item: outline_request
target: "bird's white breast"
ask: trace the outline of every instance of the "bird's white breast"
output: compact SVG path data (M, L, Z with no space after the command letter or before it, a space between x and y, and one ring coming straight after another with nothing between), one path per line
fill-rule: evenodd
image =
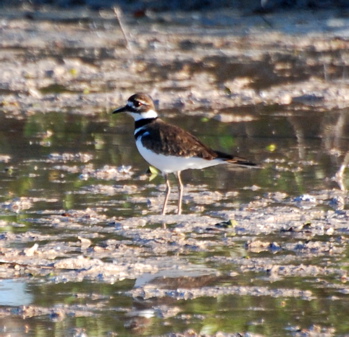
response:
M155 167L164 173L171 173L180 171L188 169L200 169L221 164L225 163L225 161L221 159L208 160L196 157L185 157L165 155L156 153L147 148L144 147L141 141L142 136L136 140L136 145L140 153L147 162L151 165Z

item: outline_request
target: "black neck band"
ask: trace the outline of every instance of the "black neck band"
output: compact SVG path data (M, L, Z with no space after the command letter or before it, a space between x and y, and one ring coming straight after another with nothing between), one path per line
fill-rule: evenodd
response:
M137 129L150 123L151 123L157 119L159 117L154 117L156 118L151 118L143 119L136 121L135 122L135 129Z

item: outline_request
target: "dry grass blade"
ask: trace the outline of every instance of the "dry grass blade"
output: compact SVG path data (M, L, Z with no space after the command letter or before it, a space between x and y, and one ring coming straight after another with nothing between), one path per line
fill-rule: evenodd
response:
M121 12L121 10L117 7L113 7L113 10L115 14L116 18L122 33L124 37L127 50L131 52L131 53L133 52L131 44L125 30L124 25L121 18L122 17Z

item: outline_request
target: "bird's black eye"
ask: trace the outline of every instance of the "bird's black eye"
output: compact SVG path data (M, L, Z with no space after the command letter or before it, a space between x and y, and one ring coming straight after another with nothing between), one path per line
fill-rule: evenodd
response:
M134 107L139 107L143 105L140 101L135 101L134 105L136 106Z

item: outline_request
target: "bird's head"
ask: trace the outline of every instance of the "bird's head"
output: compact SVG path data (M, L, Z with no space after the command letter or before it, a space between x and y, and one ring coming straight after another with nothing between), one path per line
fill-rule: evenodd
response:
M151 97L144 93L137 93L128 98L126 105L113 111L112 113L116 113L125 112L133 117L135 121L143 119L155 118L159 116L155 110L155 106L153 101Z

